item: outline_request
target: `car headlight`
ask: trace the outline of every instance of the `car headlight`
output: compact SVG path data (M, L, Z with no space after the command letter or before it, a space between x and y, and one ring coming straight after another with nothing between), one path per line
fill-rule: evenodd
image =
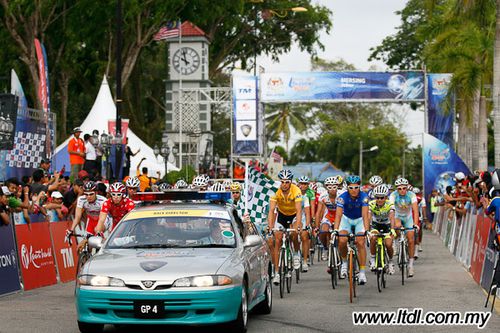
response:
M124 287L125 285L124 281L123 280L111 277L95 275L81 275L78 277L78 281L80 285L94 286L99 287Z
M173 283L172 287L203 287L222 286L232 284L232 280L230 277L223 275L207 275L203 276L199 276L187 277L178 279Z

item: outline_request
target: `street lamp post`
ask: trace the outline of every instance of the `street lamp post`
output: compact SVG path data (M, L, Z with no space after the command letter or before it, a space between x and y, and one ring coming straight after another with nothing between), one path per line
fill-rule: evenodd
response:
M168 135L165 131L162 136L162 142L161 147L156 146L155 144L154 151L155 155L161 155L164 161L165 171L165 178L168 173L168 161L170 153L170 147L168 144L169 140ZM175 153L175 148L174 151Z
M378 150L380 148L377 146L373 146L368 149L363 150L363 142L364 141L360 140L360 146L359 169L359 176L362 180L363 166L363 153L365 152L369 152Z
M220 159L219 155L217 153L214 157L215 177L217 180L218 176L218 166Z

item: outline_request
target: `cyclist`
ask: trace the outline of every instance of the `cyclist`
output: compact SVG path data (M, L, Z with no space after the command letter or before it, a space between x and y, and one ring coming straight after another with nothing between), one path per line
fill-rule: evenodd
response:
M339 187L340 187L344 179L340 176L332 176L325 179L324 184L327 190L327 191L320 196L318 202L318 208L316 214L316 219L317 223L316 226L317 228L319 223L319 238L325 250L327 248L331 237L330 232L335 222L336 208L336 201ZM328 255L327 251L323 251L322 256L322 260L326 260Z
M140 180L136 177L129 177L126 181L125 185L126 185L127 192L127 196L128 198L132 198L137 192L140 186ZM139 201L134 201L135 204L139 203Z
M414 257L415 251L414 232L413 227L417 224L418 218L418 205L416 195L412 192L408 191L408 187L409 183L407 179L403 178L398 178L395 182L396 191L390 194L390 201L392 201L395 207L395 224L398 229L402 226L406 229L412 229L406 231L406 236L408 240L409 263L408 264L408 277L414 277Z
M122 183L116 182L109 187L109 192L111 197L104 202L100 211L98 223L96 229L95 227L96 232L104 232L104 224L106 219L109 214L113 220L110 232L112 231L125 215L133 209L135 208L135 203L130 199L125 196L126 191L125 187Z
M309 178L306 176L301 176L298 180L299 187L301 191L302 195L302 230L300 234L302 245L302 252L303 260L302 271L307 273L308 269L308 259L310 247L309 228L311 228L312 213L311 204L311 200L314 200L315 196L314 192L310 191L309 186ZM312 199L308 196L311 195Z
M175 189L184 189L188 188L188 186L187 182L183 179L178 179L180 180L177 180L174 186Z
M280 186L275 195L270 198L270 205L268 217L268 225L270 230L274 230L275 226L278 230L274 232L274 242L272 238L268 238L268 243L272 251L272 258L275 272L273 280L274 284L278 285L280 280L279 274L277 272L279 261L279 253L282 243L282 228L287 229L292 228L299 229L302 224L302 194L300 190L297 186L292 184L293 175L290 170L285 169L278 172L278 177L281 182ZM298 249L298 240L297 233L293 232L289 235L296 249ZM297 269L300 267L300 260L297 254L294 257L294 268ZM275 211L277 209L277 215Z
M383 184L383 179L378 175L373 175L369 180L369 184L367 185L366 192L367 192L370 199L370 200L374 200L375 199L372 192L373 192L373 189L377 186Z
M337 199L337 205L334 230L338 233L346 235L354 231L355 235L365 235L369 227L369 221L368 204L369 200L368 195L360 190L361 180L359 176L355 175L349 175L345 180L347 187L347 192L342 193ZM358 257L360 269L358 279L360 286L367 282L365 270L366 260L365 236L356 238L356 246L358 250ZM339 250L342 261L340 277L344 279L347 275L347 237L339 237Z
M309 201L311 214L312 221L314 220L316 213L316 197L315 191L311 188L310 183L310 179L306 176L302 176L298 178L298 185L303 195L306 195Z
M394 235L395 217L395 209L393 203L388 200L389 189L387 185L381 184L373 189L373 194L376 199L369 202L369 209L371 225L371 233L388 233L391 231ZM390 275L394 274L393 253L394 255L393 244L393 240L390 234L384 237L384 241L389 259L388 268L388 272ZM376 253L376 239L373 235L370 240L370 251L371 255L370 260L370 269L375 270L375 261L374 257Z
M78 197L75 212L75 216L71 227L66 232L66 240L74 233L75 228L80 222L84 213L86 213L87 221L85 229L87 236L96 235L95 229L98 223L100 212L103 204L107 199L101 195L97 195L97 183L90 181L83 185L83 195ZM86 242L86 237L78 246L79 250L83 248Z
M415 259L417 259L420 251L421 253L422 251L422 236L424 224L425 226L428 224L427 213L426 201L421 192L419 188L415 187L413 189L413 193L415 193L417 200L419 212L419 227L416 242ZM421 222L423 221L424 223Z

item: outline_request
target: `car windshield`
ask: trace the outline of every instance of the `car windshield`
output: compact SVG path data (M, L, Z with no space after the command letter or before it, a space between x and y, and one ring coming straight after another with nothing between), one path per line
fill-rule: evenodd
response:
M185 248L204 247L235 247L235 233L231 221L226 219L207 217L197 217L193 216L185 217L177 217L170 216L166 217L150 217L137 219L133 219L120 222L107 243L106 248L114 249L133 248L171 248L181 247Z

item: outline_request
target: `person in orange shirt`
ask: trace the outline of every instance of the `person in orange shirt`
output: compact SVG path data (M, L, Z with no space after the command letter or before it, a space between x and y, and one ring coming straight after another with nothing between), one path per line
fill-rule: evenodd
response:
M245 168L242 166L238 164L237 163L234 167L233 174L233 178L236 179L241 180L245 179Z
M82 170L85 159L86 154L85 149L85 145L84 141L80 137L82 131L79 126L73 129L74 137L71 138L68 144L68 151L70 159L71 168L70 179L73 181L78 178L78 172Z

